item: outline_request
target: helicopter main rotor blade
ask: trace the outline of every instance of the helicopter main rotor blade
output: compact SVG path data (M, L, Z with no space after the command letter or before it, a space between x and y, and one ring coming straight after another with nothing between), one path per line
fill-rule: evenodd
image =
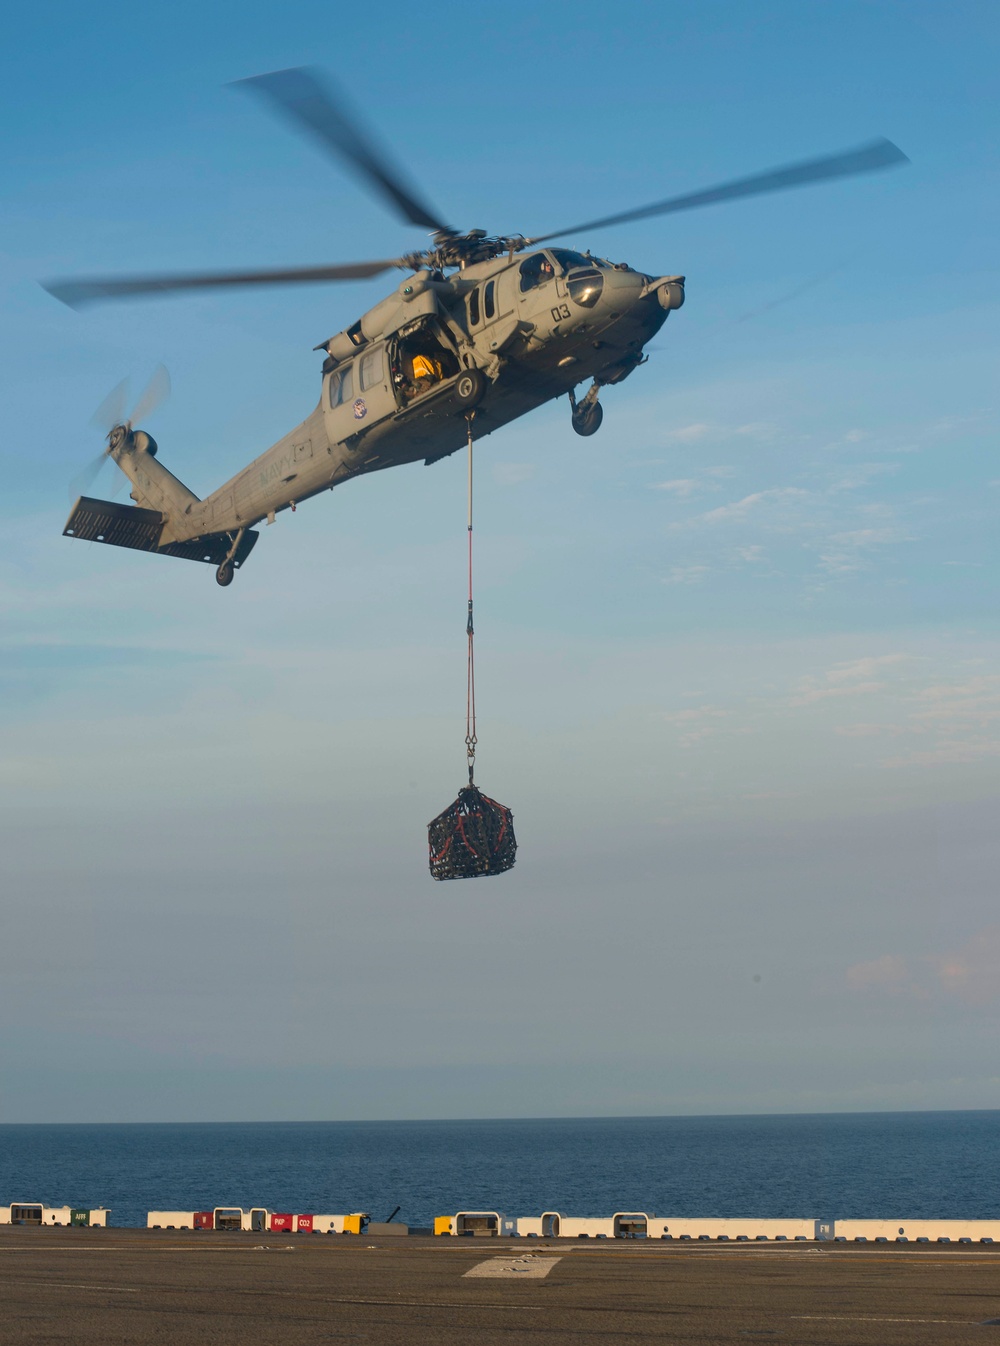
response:
M739 179L707 189L671 198L651 205L590 221L584 224L527 239L524 246L533 246L570 233L576 233L664 214L674 213L719 202L784 190L813 183L889 168L909 162L908 157L888 139L879 139L855 149L833 155L803 161Z
M372 143L355 118L348 114L341 101L322 85L312 69L301 67L277 71L233 82L236 87L244 86L269 98L286 116L307 129L329 149L333 150L384 196L407 221L427 229L448 234L453 232L405 183L403 176Z
M43 284L43 288L66 305L76 308L104 300L128 298L181 291L231 287L235 288L262 285L369 279L397 266L406 267L405 259L386 259L359 263L268 271L206 273L128 277L97 278L88 280L57 280Z

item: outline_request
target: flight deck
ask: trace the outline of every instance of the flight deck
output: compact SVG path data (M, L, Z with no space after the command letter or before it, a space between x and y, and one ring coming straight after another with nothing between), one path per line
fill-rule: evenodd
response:
M750 1339L851 1346L980 1342L1000 1336L1000 1246L853 1244L818 1242L742 1244L464 1238L284 1235L277 1233L6 1226L0 1229L0 1288L4 1346L71 1341L77 1344L211 1343L220 1346L369 1342L389 1346L439 1346L525 1342L559 1346L591 1342L745 1343Z

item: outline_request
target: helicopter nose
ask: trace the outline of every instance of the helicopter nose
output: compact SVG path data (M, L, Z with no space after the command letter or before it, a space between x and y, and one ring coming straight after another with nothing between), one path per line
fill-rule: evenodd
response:
M609 298L627 302L640 294L644 286L645 276L622 265L610 269L605 272L605 291Z

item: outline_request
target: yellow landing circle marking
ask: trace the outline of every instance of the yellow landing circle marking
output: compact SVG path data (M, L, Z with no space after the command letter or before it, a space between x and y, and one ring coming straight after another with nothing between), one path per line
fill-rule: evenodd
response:
M542 1278L548 1275L554 1265L561 1259L557 1257L537 1257L532 1254L527 1254L520 1257L507 1258L495 1257L479 1263L464 1273L464 1277L502 1278L513 1279Z

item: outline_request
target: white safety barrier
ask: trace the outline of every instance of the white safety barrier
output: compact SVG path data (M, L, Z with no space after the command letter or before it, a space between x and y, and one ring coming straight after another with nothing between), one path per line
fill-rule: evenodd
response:
M56 1208L35 1202L16 1202L6 1206L0 1206L0 1224L88 1227L106 1227L109 1211L103 1208L89 1209L66 1206Z
M169 1211L150 1211L147 1215L147 1228L184 1229L189 1229L193 1227L195 1212Z
M834 1237L839 1240L872 1242L879 1241L897 1242L901 1241L956 1242L1000 1242L1000 1221L974 1220L902 1220L897 1221L877 1220L839 1220L835 1222Z
M301 1215L297 1217L297 1232L307 1232L304 1222L307 1218L311 1220L311 1232L324 1233L334 1233L341 1234L347 1232L346 1224L350 1217L346 1215L314 1215L308 1218Z
M550 1211L536 1217L509 1218L496 1211L467 1211L435 1218L434 1233L438 1235L476 1235L538 1238L609 1239L633 1238L712 1242L852 1241L1000 1243L1000 1221L978 1220L859 1220L763 1219L754 1217L668 1218L641 1212L618 1212L608 1217L574 1218Z
M784 1241L807 1240L830 1236L817 1229L817 1223L830 1223L799 1219L773 1220L754 1218L713 1218L699 1219L650 1217L646 1237L701 1241Z
M817 1222L812 1220L764 1220L756 1218L710 1218L700 1219L659 1217L642 1212L618 1212L612 1217L584 1219L564 1216L554 1212L546 1212L540 1217L519 1218L515 1223L517 1235L531 1237L612 1238L638 1237L700 1241L790 1241L833 1236L817 1229Z
M597 1239L642 1238L667 1241L736 1242L835 1241L846 1242L923 1242L1000 1244L1000 1220L863 1220L765 1219L754 1217L662 1217L643 1212L619 1212L607 1217L573 1217L550 1211L531 1217L509 1217L495 1210L469 1210L434 1218L434 1234L456 1236ZM186 1229L238 1229L261 1232L362 1234L369 1218L361 1212L347 1215L281 1214L262 1208L221 1208L200 1212L148 1212L147 1227ZM22 1203L0 1208L0 1224L15 1222L41 1224L107 1224L107 1210L81 1211Z

